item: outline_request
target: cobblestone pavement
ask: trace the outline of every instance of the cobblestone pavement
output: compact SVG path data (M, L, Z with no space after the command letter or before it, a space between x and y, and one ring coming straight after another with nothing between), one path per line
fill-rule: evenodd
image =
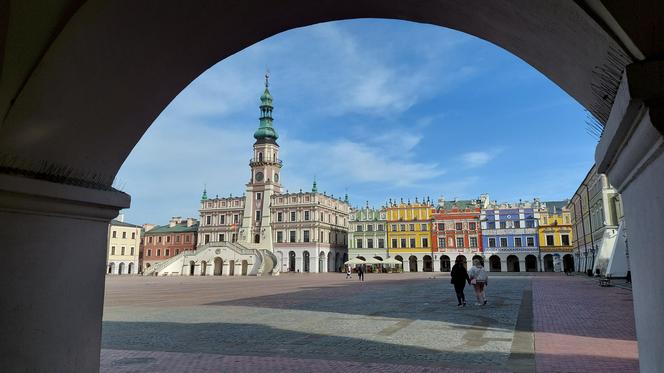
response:
M549 276L538 276L533 282L533 304L537 371L542 373L559 372L638 372L638 357L631 291L615 287L599 287L596 280L580 276L569 277Z
M470 305L464 309L457 309L453 290L446 276L422 273L368 275L365 283L346 279L340 274L293 274L276 277L215 278L187 277L161 278L107 278L101 372L200 372L213 371L236 372L329 372L336 371L429 372L553 372L635 371L637 367L630 291L612 288L601 288L581 277L536 275L493 275L489 287L489 306L473 306L471 289L465 289ZM613 331L596 332L607 326Z

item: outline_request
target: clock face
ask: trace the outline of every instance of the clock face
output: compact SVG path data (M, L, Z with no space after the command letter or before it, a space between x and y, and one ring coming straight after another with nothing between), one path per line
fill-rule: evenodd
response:
M275 182L278 182L279 180L279 174L277 173L275 173L274 178Z
M261 181L262 181L264 176L262 172L257 172L256 175L256 180L260 182Z

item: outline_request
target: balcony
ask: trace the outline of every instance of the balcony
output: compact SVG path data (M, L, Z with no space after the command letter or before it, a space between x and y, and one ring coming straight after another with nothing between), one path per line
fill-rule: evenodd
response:
M275 165L280 168L282 167L283 163L283 161L279 159L266 159L259 161L256 160L252 158L249 161L249 163L250 167L259 166L275 166Z

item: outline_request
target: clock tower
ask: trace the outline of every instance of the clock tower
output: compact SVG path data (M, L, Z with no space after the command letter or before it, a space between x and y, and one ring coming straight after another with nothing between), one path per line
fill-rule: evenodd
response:
M270 205L272 194L280 194L282 190L280 178L282 163L279 157L279 146L276 141L279 136L274 128L272 115L273 107L273 100L269 90L269 75L265 74L265 89L261 97L259 127L254 134L256 141L253 146L253 155L249 163L251 171L251 176L249 182L246 186L245 201L245 207L239 240L243 243L257 245L272 250L272 239Z

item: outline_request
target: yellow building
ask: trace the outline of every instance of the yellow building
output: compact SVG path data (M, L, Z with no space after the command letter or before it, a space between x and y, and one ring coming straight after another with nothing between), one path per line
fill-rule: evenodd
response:
M573 243L571 210L567 207L569 201L544 202L545 207L539 211L539 226L538 231L539 235L540 257L541 263L540 270L548 272L558 272L567 269L570 271L574 271L574 265L572 253L573 251L572 241Z
M139 266L139 256L141 233L142 227L123 222L122 214L118 220L112 220L109 226L109 231L107 255L107 274L114 274L118 275L129 274L137 274Z
M433 213L433 205L428 201L419 202L416 198L414 203L402 201L398 203L390 201L387 208L387 235L389 256L403 262L404 271L418 272L416 271L433 271L433 257L431 237L431 221Z

